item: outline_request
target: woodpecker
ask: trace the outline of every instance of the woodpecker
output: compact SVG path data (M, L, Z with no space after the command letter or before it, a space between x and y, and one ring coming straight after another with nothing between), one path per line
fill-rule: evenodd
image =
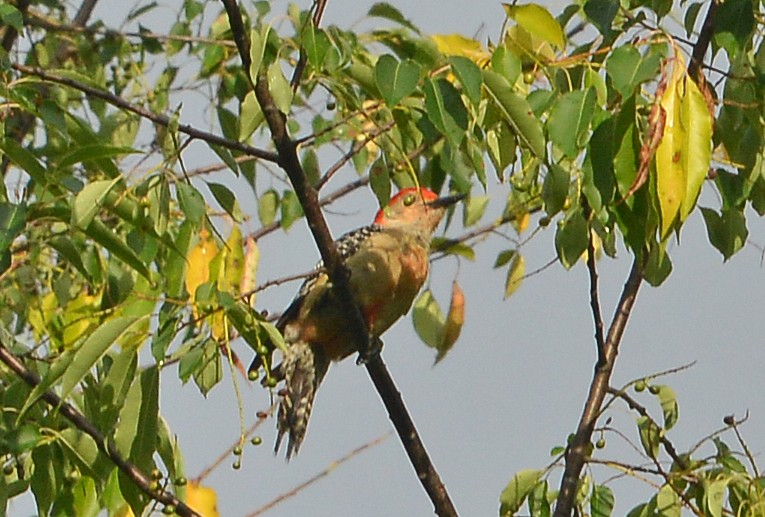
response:
M376 214L373 224L349 232L335 241L338 251L350 274L350 289L374 340L379 342L379 336L408 311L426 279L429 271L429 249L432 236L447 209L465 196L440 197L427 188L404 188L389 203ZM326 273L322 271L320 262L316 274L304 282L295 298L275 324L284 336L287 349L279 369L284 382L277 413L277 437L274 451L278 453L284 434L289 436L286 454L288 460L298 452L305 435L316 392L332 361L340 361L356 351L347 320ZM253 364L256 370L259 363L257 356Z

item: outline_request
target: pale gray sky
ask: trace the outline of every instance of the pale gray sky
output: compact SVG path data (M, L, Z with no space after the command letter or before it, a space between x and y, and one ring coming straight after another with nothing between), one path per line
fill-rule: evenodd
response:
M567 273L558 264L527 280L509 300L502 302L504 271L491 269L498 251L512 246L499 237L478 246L476 263L461 261L458 277L466 295L467 321L454 351L433 369L433 352L420 343L407 316L385 335L384 356L433 460L462 516L496 516L500 491L517 470L547 466L551 447L563 444L577 424L595 361L586 269L580 263ZM765 279L759 250L749 245L724 266L720 256L708 243L702 217L694 212L683 232L683 245L670 247L675 271L661 288L642 287L620 352L614 384L697 360L695 368L663 380L678 392L681 422L668 435L681 451L722 425L723 415L751 413L750 420L742 429L756 455L765 449L765 407L763 403L761 313L765 300ZM263 446L246 448L241 471L222 465L205 483L217 490L222 516L242 516L305 480L352 449L391 430L386 412L364 369L349 361L332 367L318 395L306 441L298 457L288 464L273 455L274 421L262 427ZM431 515L433 510L396 436L337 469L331 475L273 510L267 515L355 516L377 517ZM205 399L190 385L180 389L175 370L164 372L162 410L181 440L190 479L211 462L239 433L236 401L229 376ZM459 32L496 40L504 14L498 1L423 0L418 2L392 2L427 33ZM318 256L302 220L286 235L272 235L261 240L260 281L310 268ZM619 259L599 261L604 316L609 320L631 263L622 247ZM375 204L371 192L363 192L332 207L344 216L330 217L334 234L371 221ZM323 23L347 27L361 18L371 5L370 1L330 0ZM524 248L529 272L554 258L553 224ZM442 304L448 304L447 294L458 267L455 259L435 263L430 282ZM629 479L613 485L621 515L650 492L639 480ZM293 283L260 296L257 307L279 312L298 287ZM269 404L266 392L258 387L243 387L248 417ZM632 416L617 405L613 422L638 444ZM615 436L607 436L608 446L599 457L635 459ZM765 245L765 227L750 213L750 239ZM495 211L501 209L503 188L491 180L488 191ZM716 208L720 205L707 185L700 204ZM102 2L93 17L103 17L111 2ZM656 412L659 407L644 393L640 399ZM603 481L614 473L596 470L596 481ZM272 13L281 13L287 4L273 1ZM11 515L31 514L19 504ZM557 15L560 3L543 2ZM559 473L552 474L550 483L557 489ZM251 354L242 346L237 346L247 362ZM213 161L209 154L198 165Z

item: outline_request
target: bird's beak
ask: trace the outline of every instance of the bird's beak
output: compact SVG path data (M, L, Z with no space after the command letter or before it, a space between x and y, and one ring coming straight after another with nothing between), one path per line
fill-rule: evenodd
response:
M465 193L456 195L440 197L432 202L428 203L428 206L434 208L446 208L455 204L466 197Z

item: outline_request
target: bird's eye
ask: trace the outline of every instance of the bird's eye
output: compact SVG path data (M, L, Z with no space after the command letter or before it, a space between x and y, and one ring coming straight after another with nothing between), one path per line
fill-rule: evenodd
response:
M404 198L404 205L406 206L410 206L415 202L416 198L416 196L412 194L410 194Z

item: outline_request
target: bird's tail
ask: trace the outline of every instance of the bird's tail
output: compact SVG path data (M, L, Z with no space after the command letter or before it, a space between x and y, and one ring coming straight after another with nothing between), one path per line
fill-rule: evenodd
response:
M288 460L298 452L306 432L316 392L328 369L330 361L323 353L318 352L307 343L303 342L295 342L289 344L281 365L281 369L285 382L284 389L280 392L281 398L279 404L277 418L277 437L274 451L278 453L284 434L288 434L288 440L286 456Z

